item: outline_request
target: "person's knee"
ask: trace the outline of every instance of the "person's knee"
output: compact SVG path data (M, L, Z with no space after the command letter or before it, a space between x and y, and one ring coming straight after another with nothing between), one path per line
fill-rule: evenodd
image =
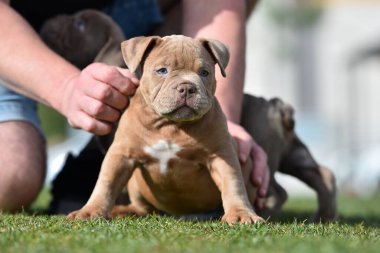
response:
M7 122L0 124L0 146L2 151L0 154L0 210L9 211L18 211L28 207L34 201L42 187L45 175L46 159L45 143L44 139L41 135L31 124L23 122Z
M12 176L8 178L10 180L7 182L3 182L3 179L0 179L1 186L0 187L0 211L13 212L21 211L29 207L36 198L42 187L42 177L30 177L15 175L16 176Z

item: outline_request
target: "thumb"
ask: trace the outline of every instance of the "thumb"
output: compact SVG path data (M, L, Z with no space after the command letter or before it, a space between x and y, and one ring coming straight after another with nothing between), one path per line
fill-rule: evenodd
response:
M137 86L138 86L140 82L139 80L134 73L130 72L129 69L118 67L117 66L118 71L124 76L130 79L133 84Z
M245 163L249 157L252 146L251 140L249 138L245 139L239 138L235 138L236 141L238 146L238 153L240 162Z

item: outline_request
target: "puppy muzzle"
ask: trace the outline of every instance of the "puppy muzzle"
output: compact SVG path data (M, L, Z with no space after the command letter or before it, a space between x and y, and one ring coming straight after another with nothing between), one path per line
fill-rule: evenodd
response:
M202 91L201 87L195 83L187 81L182 81L182 82L170 85L170 88L165 90L158 96L155 104L155 108L156 112L174 121L189 121L193 120L198 119L204 115L208 111L211 106L210 98L208 97L206 92Z

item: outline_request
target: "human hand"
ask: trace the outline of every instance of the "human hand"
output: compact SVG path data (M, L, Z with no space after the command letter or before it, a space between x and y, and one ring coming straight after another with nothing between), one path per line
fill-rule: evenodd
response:
M253 163L253 167L251 175L251 181L256 188L258 189L257 193L257 197L255 203L256 208L262 209L263 205L263 200L265 197L268 189L270 176L269 169L267 162L267 156L265 152L253 139L249 133L241 126L230 121L227 121L228 129L231 135L237 143L238 147L239 160L245 163L249 156L251 156Z
M66 84L64 88L64 94L62 94L61 111L67 118L70 125L75 128L80 128L98 135L104 135L111 132L114 124L119 120L121 113L129 104L129 96L133 96L139 84L139 80L128 69L124 69L100 63L93 63L81 71L79 75L72 77Z

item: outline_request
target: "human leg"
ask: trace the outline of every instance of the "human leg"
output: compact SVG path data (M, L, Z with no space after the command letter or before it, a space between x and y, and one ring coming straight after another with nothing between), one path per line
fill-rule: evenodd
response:
M35 103L24 97L8 90L0 85L0 183L0 210L13 212L21 210L28 207L37 196L42 187L45 175L46 166L45 141L39 129L37 120Z

